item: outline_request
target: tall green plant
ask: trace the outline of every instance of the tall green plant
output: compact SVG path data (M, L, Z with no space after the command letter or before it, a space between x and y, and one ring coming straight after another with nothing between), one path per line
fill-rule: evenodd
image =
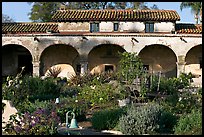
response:
M177 135L202 135L202 114L201 110L197 109L192 109L191 113L190 113L186 115L182 115L179 120L177 124L174 128L176 136Z
M118 74L121 79L128 82L128 84L131 84L135 78L136 79L139 76L143 75L142 74L143 68L142 70L143 65L140 58L135 54L137 53L133 53L123 52L124 53L119 53L120 57L119 66Z
M146 86L146 82L145 80L147 77L147 75L143 68L143 64L141 60L134 51L133 53L123 52L124 53L119 53L120 57L118 73L117 74L121 81L125 81L127 85L132 85L134 80L137 79L139 79L141 83L140 92L140 96L144 97L146 94L147 90Z

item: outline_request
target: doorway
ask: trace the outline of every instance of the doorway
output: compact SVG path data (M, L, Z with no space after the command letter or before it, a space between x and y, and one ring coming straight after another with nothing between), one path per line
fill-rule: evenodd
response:
M22 75L32 75L33 71L32 58L32 56L30 55L18 55L18 73L20 73L21 71L23 66L25 66L25 68L23 72L22 73Z

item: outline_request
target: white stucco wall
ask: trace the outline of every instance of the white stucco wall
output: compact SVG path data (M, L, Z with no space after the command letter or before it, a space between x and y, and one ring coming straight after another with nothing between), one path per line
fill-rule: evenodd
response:
M90 26L89 22L63 22L58 24L58 28L60 32L70 32L68 31L73 32L73 31L80 32L89 32L89 27L90 29L89 25Z
M101 33L102 32L112 32L113 30L113 22L101 22L99 28Z
M72 31L79 32L90 32L90 23L88 22L62 22L64 23L59 23L59 24L58 28L60 32L74 32ZM119 32L144 32L145 30L145 23L143 22L118 22L119 24ZM155 22L154 25L154 31L157 32L170 32L175 30L175 24L171 22ZM100 32L113 32L113 26L114 22L110 21L101 21L99 25Z
M168 32L175 31L174 24L175 23L169 22L158 22L154 24L154 31L157 32Z
M122 32L128 31L129 32L140 32L144 31L145 27L144 23L142 22L120 22L119 25L119 31Z

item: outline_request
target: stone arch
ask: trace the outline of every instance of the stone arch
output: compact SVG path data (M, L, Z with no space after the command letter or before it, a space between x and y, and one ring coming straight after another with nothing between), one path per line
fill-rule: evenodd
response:
M161 71L161 73L165 75L167 77L176 77L177 75L177 68L176 61L177 63L177 58L175 54L172 49L171 49L166 46L158 44L154 44L152 45L146 46L140 51L138 55L141 59L144 65L146 66L150 73L157 73Z
M193 47L187 52L185 59L186 64L185 65L185 72L187 73L191 72L193 74L197 76L201 76L202 74L202 45L198 45Z
M118 52L122 52L121 53L125 51L121 46L113 44L101 44L97 46L96 46L89 52L88 57L88 64L89 64L88 68L91 73L100 73L104 71L108 71L111 70L116 71L117 69L118 63L120 58L119 57Z
M32 75L33 71L32 56L30 51L25 47L21 45L13 44L10 44L2 46L2 76L6 76L10 75L14 76L18 74L20 72L22 67L25 66L25 68L22 74L25 75Z
M40 57L40 75L43 76L47 71L49 69L52 67L60 67L61 69L61 71L66 71L62 69L69 69L65 72L75 74L77 70L77 64L79 64L79 54L76 49L72 46L63 44L54 44L56 45L51 45L43 50L43 51ZM63 77L69 77L67 75ZM73 71L74 69L74 73ZM67 67L68 66L70 67Z

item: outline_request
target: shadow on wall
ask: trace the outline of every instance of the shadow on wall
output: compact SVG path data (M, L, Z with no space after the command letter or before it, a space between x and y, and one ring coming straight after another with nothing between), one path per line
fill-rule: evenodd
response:
M165 73L165 77L169 77L167 78L173 77L177 77L177 68L175 68L171 71L169 71Z

